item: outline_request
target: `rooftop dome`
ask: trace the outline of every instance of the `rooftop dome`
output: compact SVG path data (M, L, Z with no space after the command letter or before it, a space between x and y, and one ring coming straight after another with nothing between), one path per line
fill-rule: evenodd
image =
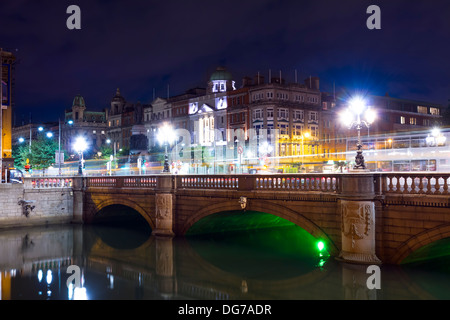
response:
M222 67L218 67L212 74L210 78L210 81L221 80L225 80L230 81L232 80L232 76L230 72L226 71L226 68Z
M115 95L112 99L112 102L125 102L125 100L121 95L120 90L118 87Z
M80 95L79 95L75 96L75 97L73 101L73 106L76 106L85 107L85 102L84 98Z

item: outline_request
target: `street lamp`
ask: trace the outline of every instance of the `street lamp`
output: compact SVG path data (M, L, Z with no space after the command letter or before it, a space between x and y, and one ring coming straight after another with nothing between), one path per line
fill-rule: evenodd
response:
M431 133L431 137L429 134L427 138L426 137L426 142L428 146L440 146L445 144L446 138L442 133L440 129L438 128L433 128Z
M375 112L366 105L366 101L360 97L353 97L349 102L349 107L344 112L341 116L342 122L347 125L350 129L354 126L357 130L358 135L357 142L357 154L355 158L355 164L353 169L366 169L362 148L361 137L360 131L363 126L369 127L375 120L376 115Z
M169 144L176 140L175 139L175 134L172 127L168 124L167 123L162 126L164 127L159 128L158 139L162 145L163 143L165 147L164 165L163 172L164 173L170 173L168 157L168 152L167 148Z
M74 150L78 153L79 157L78 174L81 175L83 174L83 153L87 148L87 144L84 138L80 136L81 137L77 137L77 138L74 145Z

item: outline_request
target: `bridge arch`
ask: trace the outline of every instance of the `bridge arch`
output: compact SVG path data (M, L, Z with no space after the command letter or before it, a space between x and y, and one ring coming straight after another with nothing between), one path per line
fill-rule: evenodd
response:
M117 197L113 199L108 199L101 202L96 206L96 212L92 214L94 218L101 210L107 207L115 205L123 205L135 210L137 212L146 220L152 230L155 230L155 224L151 217L149 212L148 212L141 206L135 202L130 200L118 197Z
M391 263L399 264L412 253L420 248L439 240L450 238L450 224L445 224L422 232L417 235L410 238L405 242L397 249L395 254L391 257Z
M274 215L287 220L297 225L302 228L317 239L320 239L325 242L330 255L335 256L339 255L339 250L332 239L316 224L304 216L302 214L282 205L262 200L252 201L250 200L246 209L246 210L262 212ZM213 204L204 207L186 220L181 230L181 234L186 234L190 227L203 218L216 213L230 211L243 210L239 207L237 207L238 200L234 199L221 202L217 202Z

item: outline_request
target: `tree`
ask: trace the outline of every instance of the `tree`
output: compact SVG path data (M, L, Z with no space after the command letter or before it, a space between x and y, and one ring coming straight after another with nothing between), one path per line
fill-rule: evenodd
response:
M109 160L111 155L113 155L113 151L112 147L111 147L107 145L102 145L98 151L99 153L95 153L94 158L97 159L104 159ZM101 155L100 156L98 155L100 152Z
M29 164L35 169L44 169L50 166L55 163L55 154L59 149L59 144L54 140L41 136L36 140L32 141L31 146L27 144L22 144L13 146L13 156L15 159L15 166L19 168L23 169L27 163L27 159L29 159ZM65 160L69 159L67 153L61 150L65 155Z
M30 149L29 145L27 144L20 144L18 145L14 145L12 149L13 158L15 159L14 162L15 167L22 169L24 168L27 163L26 160L31 158Z
M59 148L58 144L55 140L46 138L41 135L37 140L32 142L31 147L31 155L30 164L36 169L43 169L47 168L52 165L55 161L55 153Z

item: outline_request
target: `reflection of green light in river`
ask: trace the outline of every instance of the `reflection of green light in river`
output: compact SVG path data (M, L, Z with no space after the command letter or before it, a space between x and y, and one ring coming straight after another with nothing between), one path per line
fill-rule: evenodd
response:
M223 213L208 217L198 222L188 234L189 242L201 257L218 268L236 275L256 279L275 279L295 277L311 272L318 268L323 268L329 256L323 242L315 238L303 229L288 221L272 215L255 212L247 212L243 214L239 212Z

